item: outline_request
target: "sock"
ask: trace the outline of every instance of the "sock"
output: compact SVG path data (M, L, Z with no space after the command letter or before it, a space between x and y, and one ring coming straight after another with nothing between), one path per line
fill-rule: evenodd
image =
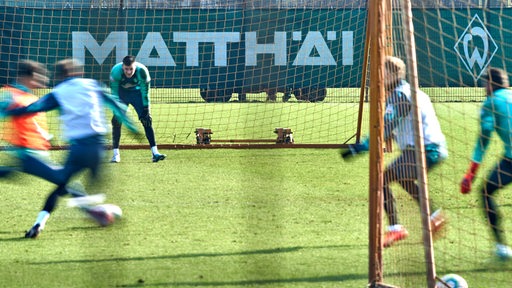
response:
M44 210L41 210L38 215L35 223L34 224L34 225L38 224L40 225L40 229L43 230L45 226L46 222L50 216L50 213Z
M438 209L434 212L431 214L430 218L431 220L434 219L439 215L440 215L440 214L442 210L440 207L439 209Z
M152 148L151 146L151 150L153 155L158 154L160 154L158 150L157 146L153 146Z
M114 148L113 151L114 157L116 155L120 155L120 153L119 148Z
M396 225L392 225L388 226L388 231L393 232L399 231L403 229L403 226L400 224L394 224Z

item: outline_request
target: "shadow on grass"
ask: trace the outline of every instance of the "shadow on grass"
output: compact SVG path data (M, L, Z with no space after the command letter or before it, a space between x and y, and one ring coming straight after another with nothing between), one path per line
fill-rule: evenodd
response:
M326 275L325 276L279 279L261 279L237 281L227 281L205 282L198 281L174 282L150 283L145 283L142 279L136 284L129 284L119 285L115 287L141 287L142 284L145 287L175 287L184 286L205 287L228 286L245 286L262 285L283 284L316 283L339 282L341 286L343 281L363 281L368 279L368 274L363 273L361 274ZM394 277L398 276L403 278L424 276L425 272L397 272L393 273L387 273L385 277ZM489 267L482 267L482 268L462 270L456 272L462 275L469 273L484 273L488 272ZM506 263L502 262L501 265L492 267L495 273L497 271L505 272L512 271L512 267Z
M175 287L183 286L200 287L232 286L246 286L263 285L282 284L313 283L340 282L352 280L364 280L368 278L367 274L347 274L345 275L330 275L315 277L292 278L286 279L265 279L255 280L233 281L202 282L199 281L195 282L175 282L153 283L144 283L120 285L115 287Z
M323 249L342 248L353 249L355 245L328 245L324 246L318 246L304 247L300 246L292 247L281 247L270 249L264 249L245 251L234 252L218 253L187 253L172 255L168 255L145 257L121 257L101 259L88 259L68 260L56 261L34 262L30 263L33 265L62 264L69 263L89 263L112 262L135 261L161 260L164 259L177 259L201 257L217 257L232 256L257 255L283 253L288 253L308 249Z
M207 282L195 281L173 282L151 283L145 283L141 278L137 284L122 284L115 287L141 287L142 284L145 287L175 287L184 286L205 287L228 286L248 286L261 285L284 284L313 283L317 283L338 282L341 286L343 281L363 281L368 279L368 274L364 273L360 274L327 275L326 276L279 279L261 279L237 281L225 281ZM386 274L386 277L393 277L398 276L403 278L424 276L426 272L397 272ZM484 273L488 272L489 267L482 267L482 268L462 270L456 272L462 275L469 273ZM508 262L501 265L493 267L494 271L500 271L505 272L512 271L512 266L511 268Z
M347 273L349 274L329 275L323 275L308 277L282 278L272 279L261 279L226 281L203 281L199 279L196 281L186 281L164 282L150 283L141 278L137 282L121 284L115 287L180 287L184 286L207 287L232 286L237 287L261 285L284 285L288 284L296 286L302 283L338 283L342 286L343 282L354 281L367 281L368 273ZM108 262L131 261L141 261L171 259L178 259L200 257L215 257L272 254L287 253L292 253L305 250L318 249L351 249L364 247L367 245L339 245L305 246L280 247L269 249L263 249L233 252L217 253L188 253L147 257L119 257L115 258L93 259L68 260L58 261L32 262L31 265L56 265L70 263L91 263ZM455 271L462 275L469 273L485 273L491 270L495 272L512 272L512 262L499 262L493 261L493 262L478 268ZM422 271L414 271L406 272L402 271L398 272L385 273L385 277L417 277L426 274Z
M24 231L0 231L0 235L5 234L7 234L6 235L15 233L21 235L18 237L19 236L7 238L0 238L0 242L13 242L23 240L29 240L34 241L34 239L30 238L25 238L24 236L27 231L26 230ZM91 226L77 227L76 227L69 229L53 229L52 232L60 232L72 230L82 230L86 231L95 230L104 230L112 228L110 227L102 227L95 224L91 224ZM94 222L90 221L88 221L92 223Z

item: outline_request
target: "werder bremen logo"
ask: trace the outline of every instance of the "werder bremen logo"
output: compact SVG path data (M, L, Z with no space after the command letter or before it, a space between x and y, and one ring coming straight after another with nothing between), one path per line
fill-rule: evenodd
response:
M464 64L475 80L479 78L486 69L498 49L498 47L494 40L477 14L475 15L465 30L460 36L454 47L456 52Z

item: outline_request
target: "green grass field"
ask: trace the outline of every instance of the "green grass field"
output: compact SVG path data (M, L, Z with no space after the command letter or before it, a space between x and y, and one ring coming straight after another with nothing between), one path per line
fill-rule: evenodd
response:
M169 156L164 162L151 163L149 150L122 151L122 163L105 165L103 188L94 192L107 193L107 202L117 204L123 208L124 218L108 228L101 228L88 220L78 210L67 208L63 200L48 222L45 230L37 240L23 239L24 231L30 228L52 185L30 176L20 175L2 181L2 192L0 232L0 286L9 287L366 287L368 279L368 156L349 163L340 160L337 149L207 150L161 150ZM512 264L492 261L492 247L478 201L477 192L464 196L458 193L458 182L465 171L476 131L473 115L462 122L460 114L474 112L474 104L437 107L449 141L451 155L447 163L432 173L429 180L432 197L442 204L450 219L446 236L435 241L437 274L456 273L464 276L472 287L510 287ZM410 205L413 212L405 212L411 237L402 245L384 250L385 282L403 287L423 287L412 284L425 277L419 228L416 208L404 193L399 192L400 209ZM512 215L512 196L502 192L503 215ZM412 260L416 262L404 271L400 264ZM512 232L512 221L507 221L506 228ZM62 157L64 152L54 151L56 158ZM456 116L457 124L447 122ZM467 130L456 129L467 125Z

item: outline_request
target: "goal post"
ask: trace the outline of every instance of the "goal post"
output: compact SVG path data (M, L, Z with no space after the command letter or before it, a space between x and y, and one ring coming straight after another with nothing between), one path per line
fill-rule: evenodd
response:
M370 89L371 93L370 100L370 129L369 133L370 137L369 176L369 287L381 287L383 284L382 233L383 213L383 180L384 158L383 150L384 144L384 106L385 100L384 75L384 62L386 54L386 43L387 38L386 29L386 16L387 8L384 1L373 0L369 2L368 13L369 36L368 46L370 53Z
M394 45L392 31L398 27L403 46L399 51L406 52L402 57L407 63L407 79L411 86L411 99L413 128L415 148L416 158L419 162L413 167L404 167L404 169L412 169L416 170L420 209L423 240L425 270L427 287L436 288L436 275L434 261L434 248L432 244L432 230L430 226L430 211L426 169L425 152L423 142L422 118L416 97L419 86L417 67L415 39L411 4L409 0L402 0L397 2L387 1L370 1L368 9L370 33L369 49L372 61L371 66L370 89L372 93L370 99L370 136L369 181L369 257L369 287L396 287L385 283L384 274L383 245L382 241L384 228L383 213L383 182L385 166L384 149L386 142L384 138L384 115L387 92L384 84L385 74L384 60L386 56L394 56ZM400 11L402 16L398 21L393 21L393 14L396 10Z
M425 256L426 278L427 287L431 288L435 288L436 284L436 277L432 229L430 219L429 193L428 188L426 154L423 138L423 123L421 109L418 99L419 81L418 76L416 50L416 44L415 40L411 1L409 0L401 0L402 14L402 21L404 28L404 38L407 62L408 79L411 86L411 100L413 117L415 152L415 157L417 162L415 167L418 178L416 183L418 187L422 232L422 237Z

